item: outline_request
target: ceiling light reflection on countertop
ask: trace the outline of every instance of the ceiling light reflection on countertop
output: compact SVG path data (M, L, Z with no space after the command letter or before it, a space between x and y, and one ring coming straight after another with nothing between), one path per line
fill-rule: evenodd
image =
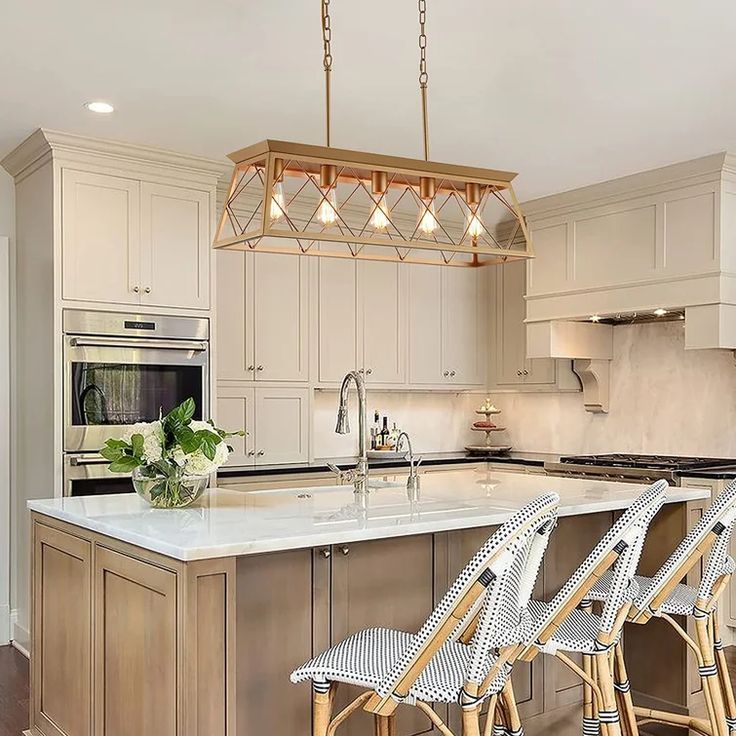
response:
M100 114L109 114L114 111L114 107L109 103L102 101L91 101L85 103L84 106L89 111Z

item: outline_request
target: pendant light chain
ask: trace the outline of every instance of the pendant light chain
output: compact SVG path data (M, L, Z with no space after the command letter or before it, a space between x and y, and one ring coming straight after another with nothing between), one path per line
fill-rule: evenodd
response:
M427 98L427 88L428 78L426 57L427 39L425 27L426 21L426 0L418 0L419 16L419 25L420 29L419 38L420 59L419 70L419 82L422 108L423 130L424 157L428 162L429 156L428 121Z
M330 0L321 0L321 19L323 42L323 65L325 73L325 93L326 115L326 144L329 148L331 140L331 109L330 78L332 66L331 41L331 20L329 12L329 8Z

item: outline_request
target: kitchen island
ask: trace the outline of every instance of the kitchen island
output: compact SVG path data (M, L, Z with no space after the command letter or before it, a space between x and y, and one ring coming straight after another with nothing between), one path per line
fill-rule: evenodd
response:
M495 528L531 498L550 490L561 495L560 517L534 595L549 599L643 486L629 484L468 469L423 475L418 492L407 492L404 476L372 477L370 493L357 495L347 486L242 492L215 488L195 507L173 511L153 510L133 494L31 501L33 532L33 639L31 689L31 733L37 736L128 736L254 736L264 734L310 734L310 687L290 685L288 675L294 667L355 631L373 625L415 631L470 557ZM581 686L555 660L539 657L514 669L514 681L527 733L580 733ZM646 671L646 658L633 657L631 679L638 698L652 705L688 709L692 695L682 646L655 625L646 633L658 645L659 679L652 681ZM641 565L645 574L661 563L705 506L710 495L702 489L673 488L652 529ZM397 734L408 736L433 732L428 719L413 708L399 709ZM347 723L342 734L372 734L372 720L363 713ZM438 705L449 726L458 728L458 713ZM337 709L351 697L351 687L339 688Z

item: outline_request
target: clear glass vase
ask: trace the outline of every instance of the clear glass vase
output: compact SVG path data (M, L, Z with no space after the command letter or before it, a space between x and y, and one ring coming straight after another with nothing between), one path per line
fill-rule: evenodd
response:
M186 475L175 469L169 477L164 475L154 468L138 467L133 470L132 475L133 485L137 494L153 507L171 509L189 506L202 496L208 485L209 476L198 476Z

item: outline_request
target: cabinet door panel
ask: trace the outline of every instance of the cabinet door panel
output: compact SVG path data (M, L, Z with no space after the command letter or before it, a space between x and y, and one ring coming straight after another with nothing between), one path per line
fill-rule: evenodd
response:
M364 542L332 548L332 638L335 643L362 629L373 627L387 627L415 633L433 609L434 584L433 563L433 542L431 534L419 536ZM432 730L429 720L414 708L400 708L397 712L396 732L405 736L428 733ZM344 736L373 736L373 720L369 714L360 711L343 725ZM359 693L359 689L340 685L335 708L340 709Z
M253 328L252 269L248 266L252 262L246 253L234 251L217 250L216 254L217 264L217 308L215 324L217 335L216 346L217 358L215 367L218 379L232 381L250 381L254 380Z
M312 572L311 549L238 558L237 563L237 622L236 643L237 695L236 699L238 734L244 736L292 734L296 736L310 733L311 709L311 686L307 683L293 685L289 683L289 674L312 656Z
M216 419L218 425L231 431L244 430L247 434L243 437L236 436L228 438L228 443L233 449L228 461L227 465L252 465L255 461L254 447L255 443L254 407L255 399L254 389L234 386L218 387Z
M483 382L483 372L482 368L483 354L481 328L481 311L482 307L481 274L477 269L465 268L445 268L443 272L442 307L443 329L443 370L449 370L452 382L462 384L478 384Z
M143 281L142 302L157 306L203 309L209 308L210 243L209 196L206 192L145 182L141 184L141 250L143 262Z
M254 352L256 363L256 380L279 380L306 381L308 377L308 259L298 256L262 253L253 255L254 271L253 287L254 299Z
M62 249L63 297L67 299L122 304L138 304L140 289L140 182L118 177L64 169L62 173Z
M255 392L255 434L256 464L266 464L302 462L308 460L309 389L274 389L258 388Z
M362 262L358 264L360 303L359 313L360 323L359 335L362 348L362 366L366 372L366 378L369 383L401 384L405 379L404 360L405 352L405 310L404 267L400 264L377 262Z
M128 736L133 733L143 736L174 736L177 732L177 635L176 574L98 546L95 555L96 657L95 686L96 690L95 729L96 736Z
M92 646L91 609L91 546L89 542L35 522L34 527L34 610L32 680L32 721L46 736L88 736L92 726L91 691Z
M522 372L526 358L525 353L525 304L524 300L525 264L520 262L511 262L498 267L497 278L496 322L497 336L495 355L497 378L499 384L516 384L524 382Z
M413 384L435 384L444 383L442 356L442 331L443 327L441 294L442 290L442 267L412 264L408 266L409 278L409 382Z
M317 267L318 271L318 346L319 351L318 364L318 382L335 383L341 381L346 372L356 369L358 365L356 325L357 327L357 271L355 262L329 258L319 258Z

